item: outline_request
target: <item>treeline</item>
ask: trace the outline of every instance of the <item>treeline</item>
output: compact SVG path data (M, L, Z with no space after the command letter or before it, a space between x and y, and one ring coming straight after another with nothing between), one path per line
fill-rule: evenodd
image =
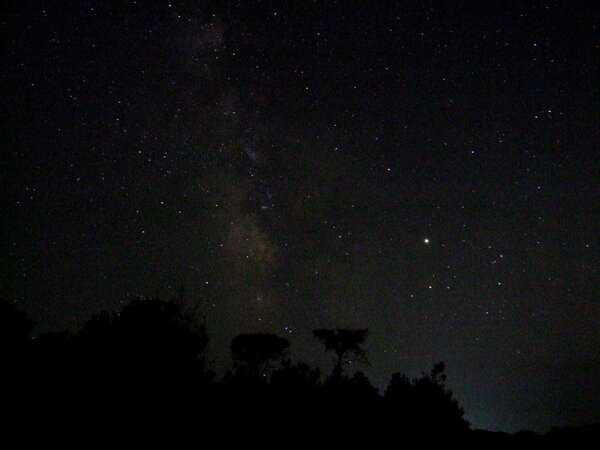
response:
M9 303L3 302L0 310L3 345L12 383L19 388L13 392L19 408L34 410L39 414L54 414L59 410L81 414L161 417L171 419L175 416L196 417L205 421L206 416L221 417L239 424L264 423L279 423L279 427L325 427L335 435L336 424L364 427L369 422L390 420L405 430L434 429L444 433L460 433L470 428L462 410L446 386L443 363L436 364L430 373L412 381L402 374L394 374L382 397L362 371L349 375L343 373L343 366L351 360L367 363L367 356L362 346L367 338L367 330L314 330L315 344L334 355L333 370L324 373L302 362L289 360L289 340L272 334L240 334L231 343L232 366L219 381L206 360L205 353L208 342L204 321L198 309L183 301L144 298L131 301L120 312L104 312L93 317L76 333L62 332L43 333L34 338L29 336L36 324Z
M156 424L188 424L206 434L215 433L217 428L230 430L229 439L271 437L293 436L306 444L316 435L339 445L405 436L442 439L467 435L470 428L463 411L445 384L444 363L439 363L419 378L411 379L399 373L393 374L382 396L363 373L345 374L343 368L350 361L369 363L363 345L368 336L368 330L336 329L314 330L315 343L334 356L332 369L324 371L290 359L288 339L271 334L242 334L233 339L230 348L234 366L218 380L205 356L208 340L205 323L198 309L179 299L167 300L146 298L131 301L120 312L104 312L93 317L77 332L52 332L30 337L35 324L9 302L0 302L0 337L6 376L4 402L14 417L77 420L87 418L94 423L105 420L128 423L134 420L149 420Z

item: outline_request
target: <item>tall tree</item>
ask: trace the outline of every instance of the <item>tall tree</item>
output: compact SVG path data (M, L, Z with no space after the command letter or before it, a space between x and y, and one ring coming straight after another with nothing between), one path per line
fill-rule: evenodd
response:
M342 329L317 329L313 330L313 336L322 343L324 344L326 351L333 351L336 356L333 373L334 377L341 377L343 364L349 363L353 360L364 364L369 364L366 352L361 346L365 341L368 335L368 329L352 329L344 328Z

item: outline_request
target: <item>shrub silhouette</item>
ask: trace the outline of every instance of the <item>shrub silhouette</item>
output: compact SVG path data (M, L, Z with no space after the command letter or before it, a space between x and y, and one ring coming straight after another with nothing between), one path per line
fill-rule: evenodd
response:
M448 433L459 433L468 430L470 424L463 418L464 411L453 397L453 392L445 387L446 378L444 362L439 362L432 368L431 372L411 381L404 375L397 373L393 374L390 382L384 394L388 419L395 418L400 425L412 432L427 430L435 430Z
M314 388L318 386L320 377L320 370L317 368L311 368L308 364L301 362L293 365L288 359L282 363L282 367L274 371L271 376L271 384L274 386L292 386L296 388L304 387L309 388Z
M234 363L234 367L239 374L255 378L268 377L276 365L279 364L287 357L289 349L289 341L273 334L265 333L257 333L253 334L240 334L233 339L230 346Z

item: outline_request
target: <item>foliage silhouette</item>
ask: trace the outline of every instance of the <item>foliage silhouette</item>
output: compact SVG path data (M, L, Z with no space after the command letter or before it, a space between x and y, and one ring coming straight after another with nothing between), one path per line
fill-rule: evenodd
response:
M319 368L311 368L308 364L301 362L293 365L289 360L282 362L282 367L274 371L271 376L270 382L273 387L281 390L285 389L295 392L307 392L315 389L319 386L320 372Z
M17 345L22 345L26 342L29 335L35 326L36 323L19 310L11 303L2 299L0 302L0 344L4 349L12 348Z
M333 351L336 356L333 372L333 375L337 377L341 376L343 364L349 363L353 360L365 364L369 364L366 352L360 345L365 341L368 335L368 329L356 329L356 330L345 328L340 329L314 329L313 336L319 341L324 344L326 351Z
M277 364L279 364L287 358L289 351L289 341L273 334L265 333L256 333L252 334L240 334L233 339L230 347L234 363L234 367L238 373L253 377L268 377Z
M71 399L75 407L86 409L93 404L96 411L118 412L122 414L160 414L169 409L189 409L203 396L214 374L205 368L204 354L208 341L204 321L196 308L179 299L165 300L154 298L139 298L129 302L119 313L103 312L91 318L73 338L72 359L77 363L70 371L78 376L76 382L80 387L88 385L95 386L93 390L82 388L90 394L83 401L75 396ZM70 379L65 373L64 380Z
M464 418L464 411L453 397L453 392L445 387L446 378L444 362L437 362L429 374L425 374L411 381L404 375L397 373L393 374L390 382L384 394L387 409L394 411L397 418L410 430L435 430L448 433L461 433L469 430L469 424Z
M231 341L234 371L220 381L214 381L214 373L207 368L205 354L208 342L205 322L197 309L179 299L139 298L125 305L121 312L103 312L93 317L77 332L51 332L29 339L34 323L12 305L5 302L0 305L1 338L7 362L4 403L16 417L45 420L51 417L74 421L79 418L94 422L108 418L122 424L134 421L161 426L188 426L209 433L226 423L243 444L248 440L282 442L291 435L306 446L315 445L312 437L320 435L324 445L339 446L375 445L376 440L418 437L424 441L433 436L442 440L463 439L479 444L520 442L529 443L551 440L566 442L600 435L600 428L557 429L543 436L528 431L513 435L472 430L451 390L447 388L444 362L436 363L430 372L412 380L399 373L394 373L382 397L363 372L345 375L341 368L350 360L367 361L362 345L367 337L367 330L314 330L313 335L336 355L334 372L323 380L319 369L289 359L289 340L269 333L241 334Z

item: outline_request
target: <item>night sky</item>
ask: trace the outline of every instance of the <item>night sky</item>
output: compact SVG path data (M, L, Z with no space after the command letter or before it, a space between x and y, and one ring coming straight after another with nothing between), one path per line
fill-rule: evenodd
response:
M381 390L395 371L417 376L441 359L448 366L448 383L474 427L513 432L524 428L545 431L554 425L577 425L600 421L599 178L599 104L598 61L600 5L596 2L312 2L84 1L14 2L2 12L2 252L0 294L40 323L36 332L80 327L94 312L116 308L137 295L175 296L184 285L186 297L200 304L207 317L213 366L221 372L229 366L228 342L241 332L272 332L290 339L294 357L330 370L332 362L310 333L318 327L368 327L371 365L363 370Z

